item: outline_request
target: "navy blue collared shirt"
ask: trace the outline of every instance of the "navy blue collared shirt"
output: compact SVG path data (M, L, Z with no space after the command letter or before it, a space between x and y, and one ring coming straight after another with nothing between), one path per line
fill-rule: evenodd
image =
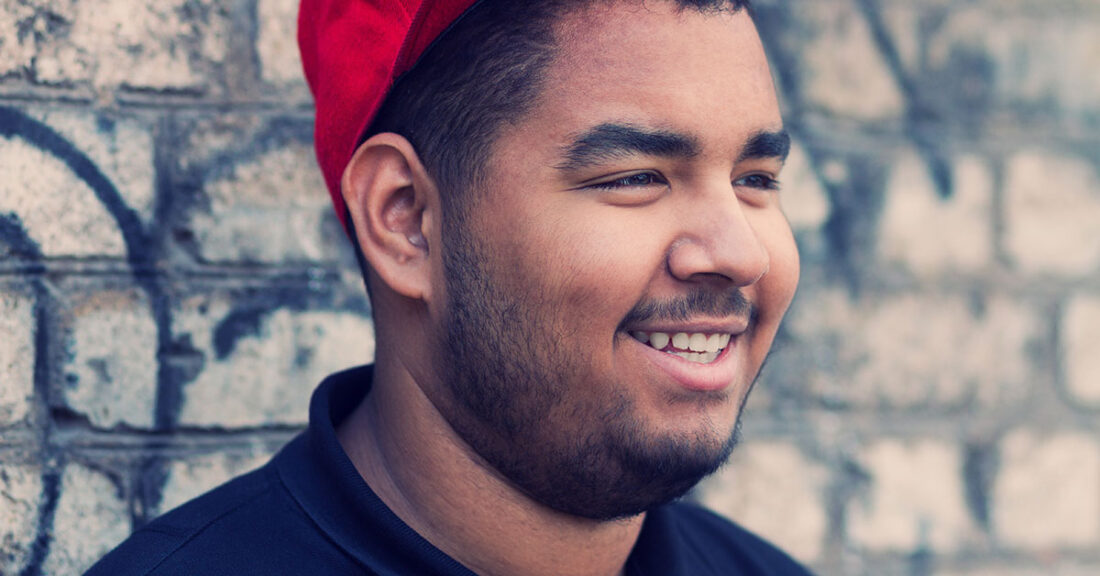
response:
M316 390L311 401L309 426L262 468L235 479L163 515L142 528L90 569L86 576L204 576L287 575L470 576L474 573L432 545L396 516L365 483L336 439L336 427L360 402L371 387L371 367L361 367L330 376ZM625 569L629 576L773 575L781 576L809 576L805 570L779 550L741 528L705 510L689 504L675 503L650 510Z

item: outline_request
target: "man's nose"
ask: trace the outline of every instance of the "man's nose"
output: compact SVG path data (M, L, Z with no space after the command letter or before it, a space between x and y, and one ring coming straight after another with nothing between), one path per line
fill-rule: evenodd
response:
M681 232L670 248L668 259L669 271L676 279L687 282L731 283L737 286L749 286L768 273L770 258L765 246L752 225L751 211L759 209L744 204L727 181L724 186L710 185L704 193L691 195L691 199L684 202L680 214Z

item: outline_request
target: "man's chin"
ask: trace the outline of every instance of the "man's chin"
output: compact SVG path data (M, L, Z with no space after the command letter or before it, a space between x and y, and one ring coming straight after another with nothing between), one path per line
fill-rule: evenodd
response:
M586 486L574 485L570 488L532 495L544 504L563 513L598 521L612 521L632 517L682 497L704 478L718 470L728 459L739 438L739 426L735 425L733 431L724 438L666 438L658 442L636 443L632 446L623 446L616 455L616 467L603 467L604 475L596 477L592 468L585 471L589 478ZM572 482L556 485L564 489Z

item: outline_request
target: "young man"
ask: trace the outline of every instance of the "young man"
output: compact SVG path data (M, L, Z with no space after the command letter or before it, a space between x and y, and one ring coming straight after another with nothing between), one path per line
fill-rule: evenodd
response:
M807 574L780 551L708 512L674 501L724 462L736 441L738 417L795 290L799 271L796 247L779 205L777 179L789 147L763 50L745 5L727 0L554 0L542 2L447 0L304 0L300 19L303 62L317 101L317 151L337 209L361 254L377 331L376 364L329 377L313 395L309 429L260 470L236 480L152 522L91 570L93 574L346 574L618 575Z

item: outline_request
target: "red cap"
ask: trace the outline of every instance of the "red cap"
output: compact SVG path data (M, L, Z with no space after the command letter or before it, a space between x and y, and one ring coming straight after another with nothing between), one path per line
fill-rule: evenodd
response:
M345 205L340 190L343 171L353 155L358 140L370 124L396 79L411 68L432 43L477 0L301 0L298 22L298 39L305 75L315 99L315 148L319 163L340 221L347 228Z

